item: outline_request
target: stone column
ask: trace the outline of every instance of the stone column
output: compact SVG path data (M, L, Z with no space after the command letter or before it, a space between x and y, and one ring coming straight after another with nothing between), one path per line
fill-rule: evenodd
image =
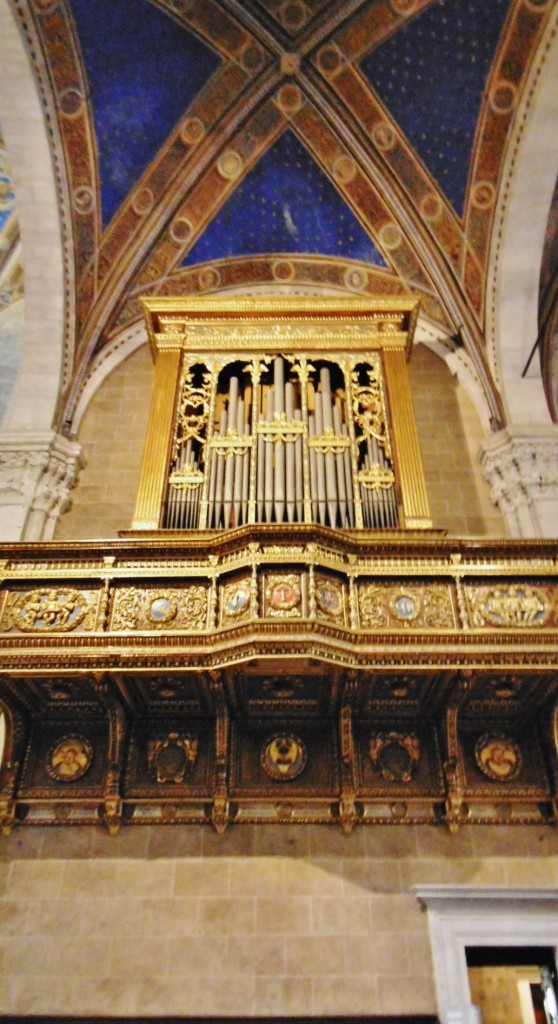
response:
M499 508L507 524L510 536L516 538L550 538L558 536L558 425L547 426L511 427L500 431L484 442L481 448L480 459L485 477L490 485L492 500Z
M50 430L38 432L0 432L0 541L36 541L52 539L58 517L68 507L70 491L76 482L79 471L83 464L80 445Z

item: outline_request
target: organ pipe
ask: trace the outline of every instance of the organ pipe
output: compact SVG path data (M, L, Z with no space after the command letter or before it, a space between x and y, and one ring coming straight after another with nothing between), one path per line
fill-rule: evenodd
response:
M175 453L169 477L165 524L170 529L199 529L201 507L206 503L205 522L209 529L235 528L252 522L273 523L315 522L334 528L391 529L399 524L394 472L377 366L321 362L318 366L278 354L262 361L225 363L212 373L204 371L204 381L210 380L214 392L209 398L201 386L194 387L192 370L185 375L184 408L174 440Z

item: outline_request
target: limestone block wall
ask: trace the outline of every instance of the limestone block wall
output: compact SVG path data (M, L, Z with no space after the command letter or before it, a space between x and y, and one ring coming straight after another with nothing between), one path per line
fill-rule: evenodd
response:
M221 838L208 827L170 826L129 828L113 838L94 828L22 829L0 840L0 1013L37 1014L287 1016L304 1015L434 1013L436 1008L427 918L409 888L417 883L551 887L558 885L558 834L553 830L465 826L455 837L440 828L400 825L359 828L349 838L330 826L234 826Z
M144 346L129 357L107 378L87 408L79 434L86 463L72 496L72 506L60 519L54 539L84 539L117 536L117 530L130 528L135 503L154 372L148 348ZM488 483L483 478L477 456L483 437L481 425L471 401L443 362L422 344L414 349L410 367L412 392L434 526L458 535L505 536L507 531L499 511L491 502Z

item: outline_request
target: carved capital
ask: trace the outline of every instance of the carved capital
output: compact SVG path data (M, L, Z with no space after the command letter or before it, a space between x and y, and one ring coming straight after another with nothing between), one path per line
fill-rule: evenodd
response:
M499 507L513 534L520 536L547 536L546 522L554 517L548 506L554 506L554 511L558 511L558 427L552 426L547 428L505 429L483 443L480 455L484 475L490 486L492 501Z
M22 539L33 540L51 539L57 518L68 507L70 490L74 487L83 462L79 444L51 431L37 433L0 433L0 506L19 509L19 516L11 512L15 532L16 521Z

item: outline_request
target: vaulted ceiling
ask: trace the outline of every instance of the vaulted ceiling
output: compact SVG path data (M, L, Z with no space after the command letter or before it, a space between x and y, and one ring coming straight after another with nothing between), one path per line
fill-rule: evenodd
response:
M68 345L74 360L58 418L67 419L92 360L118 333L140 319L140 296L243 290L288 284L292 288L325 288L363 295L413 293L422 299L424 315L453 335L459 327L496 421L501 413L500 398L489 367L485 343L486 281L495 206L515 115L553 6L551 0L267 0L20 0L14 3L40 83L55 145L68 263Z

